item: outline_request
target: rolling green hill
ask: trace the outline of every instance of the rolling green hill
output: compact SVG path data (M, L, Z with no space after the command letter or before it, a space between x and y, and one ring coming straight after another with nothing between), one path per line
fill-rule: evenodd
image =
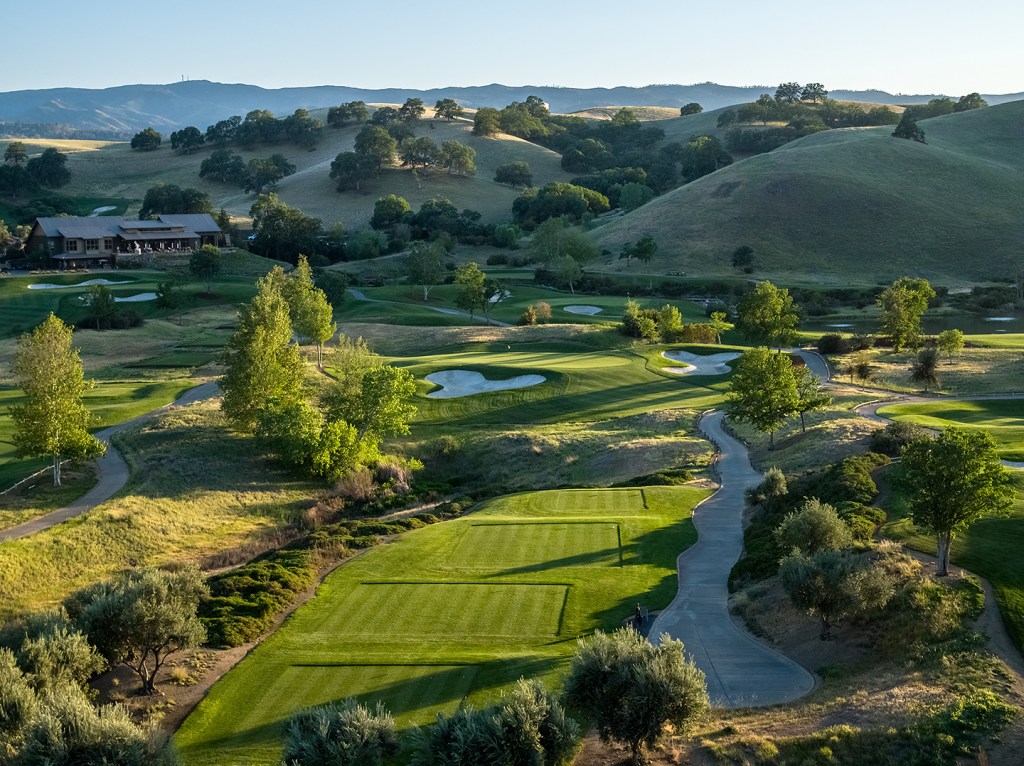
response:
M613 253L600 269L625 270L630 267L615 259L623 244L649 233L657 239L660 250L648 270L701 275L731 273L731 252L744 243L755 249L755 277L773 276L835 284L869 284L909 273L949 282L990 279L1010 275L1020 268L1020 244L1024 231L1020 202L1024 189L1024 100L921 122L928 144L891 138L891 128L844 129L811 135L773 152L745 159L657 199L633 213L610 221L596 232L601 245Z
M283 201L323 220L327 226L339 221L351 228L365 225L372 214L373 203L378 197L391 193L405 197L416 210L427 198L440 197L451 199L460 209L469 208L481 212L485 221L501 221L510 217L512 202L520 192L492 181L497 166L520 159L529 163L536 184L568 180L572 176L561 169L559 154L512 136L502 135L488 139L471 135L472 121L464 119L451 122L423 120L416 129L417 136L427 136L438 144L453 139L469 144L476 152L477 174L470 177L449 176L443 171L420 172L419 182L409 169L386 169L382 177L365 183L361 192L338 193L329 175L331 162L339 152L351 150L360 126L326 130L316 148L311 151L290 145L260 146L254 151L231 147L246 159L282 153L298 168L296 174L283 180L276 191ZM136 200L135 212L147 189L158 182L194 187L208 193L217 208L223 207L235 216L246 216L257 195L244 193L237 187L198 178L201 161L208 157L213 148L205 148L186 157L173 154L166 135L163 146L152 152L133 152L127 143L36 139L26 140L31 153L52 145L69 154L68 166L73 176L70 184L58 192L75 197L116 197Z

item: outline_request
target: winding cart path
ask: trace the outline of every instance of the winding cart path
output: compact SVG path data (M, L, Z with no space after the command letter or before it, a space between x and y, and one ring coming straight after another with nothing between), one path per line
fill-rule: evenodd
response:
M720 478L720 489L694 510L693 521L698 533L698 542L682 553L677 560L679 589L674 601L658 615L650 630L652 641L657 643L662 632L681 640L699 668L706 674L711 704L732 708L778 704L799 698L812 690L817 682L809 671L753 636L732 619L728 605L728 580L730 571L743 549L742 515L745 505L745 490L761 481L762 476L751 467L747 447L726 432L723 426L724 412L712 411L701 419L700 426L705 435L720 448L716 468Z

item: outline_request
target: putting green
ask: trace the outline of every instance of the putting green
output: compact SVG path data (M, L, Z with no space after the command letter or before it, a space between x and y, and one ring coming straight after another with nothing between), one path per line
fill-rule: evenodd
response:
M928 428L941 429L951 426L974 430L979 429L988 432L996 442L1000 456L1005 460L1024 461L1024 400L990 400L941 401L922 403L892 405L879 409L878 414L890 419L915 423Z
M462 701L485 704L520 677L535 677L552 684L565 667L578 637L620 625L639 600L653 610L665 606L676 593L675 558L697 538L689 514L708 491L687 486L637 489L563 490L518 494L495 499L466 517L407 533L390 545L371 550L330 574L315 596L216 685L178 731L175 739L188 766L279 763L281 725L298 708L353 696L368 702L383 701L395 716L401 730L433 721L439 711L450 712Z

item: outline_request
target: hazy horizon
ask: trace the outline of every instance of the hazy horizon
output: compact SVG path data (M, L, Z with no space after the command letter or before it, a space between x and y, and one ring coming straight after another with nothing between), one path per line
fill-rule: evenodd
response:
M864 0L853 9L804 0L786 0L769 8L749 0L737 0L725 10L709 6L687 7L669 0L647 0L624 12L619 2L593 0L583 9L530 0L493 10L464 0L440 0L429 5L395 2L384 19L377 10L365 7L325 6L312 0L293 0L283 13L277 0L226 0L217 4L180 0L173 15L155 12L140 18L137 4L112 0L101 10L70 0L44 0L35 6L47 12L45 38L25 33L11 36L6 49L8 65L0 74L0 92L66 87L101 88L132 84L169 84L185 78L275 88L329 84L372 89L462 87L451 83L525 83L537 87L582 88L704 83L736 85L818 81L831 90L881 90L898 95L1024 92L1024 48L1015 37L1024 22L1024 5L1002 0L972 5L932 2L926 13L876 0ZM171 35L159 28L164 18L174 25Z

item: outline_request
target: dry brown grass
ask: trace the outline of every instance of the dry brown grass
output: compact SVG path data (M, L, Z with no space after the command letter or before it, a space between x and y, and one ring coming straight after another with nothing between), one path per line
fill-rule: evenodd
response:
M967 348L951 363L943 356L938 367L939 387L940 392L956 395L990 394L1024 392L1024 356L1019 349L979 348ZM858 381L866 386L901 392L922 392L921 387L909 380L910 366L917 352L907 350L896 352L884 349L873 349L865 353L874 368L874 377L866 383ZM838 369L843 380L849 381L849 375L841 372L858 357L858 353L837 357L838 366L833 365L833 369Z

